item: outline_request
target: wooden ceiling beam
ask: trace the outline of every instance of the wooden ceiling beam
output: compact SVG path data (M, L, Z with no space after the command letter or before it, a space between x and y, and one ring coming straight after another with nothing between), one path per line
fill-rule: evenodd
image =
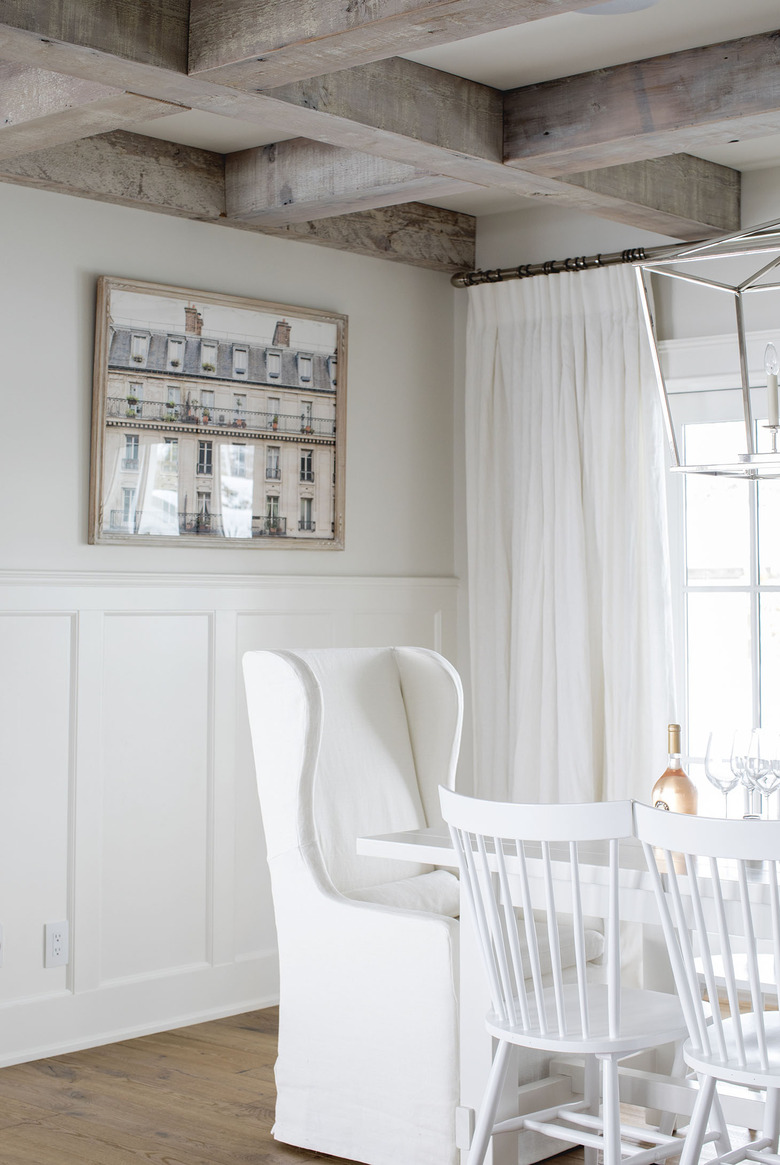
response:
M564 177L570 173L664 156L780 131L780 32L772 32L639 61L513 90L505 94L504 159L512 166L553 177Z
M659 169L651 185L640 172L633 182L622 180L621 193L616 193L614 176L567 181L501 162L501 95L495 90L406 61L380 61L267 93L247 92L140 61L113 56L101 50L55 41L27 30L0 24L0 55L104 83L110 80L123 88L156 98L270 127L281 136L301 137L380 157L455 181L516 191L519 195L543 198L546 203L575 208L682 238L691 238L691 223L700 223L697 234L720 228L733 199L708 224L706 208L693 185L687 193L688 200L676 228L673 207L678 204L677 191L663 189ZM642 196L632 213L629 192L633 189Z
M0 0L0 22L14 28L33 33L51 42L59 42L159 68L187 72L188 47L189 0L89 0Z
M419 170L402 163L305 139L297 139L226 155L225 159L226 211L229 218L251 223L273 225L302 222L363 210L440 197L473 189L471 185Z
M189 32L189 70L192 75L206 76L232 86L263 88L316 76L373 61L582 8L592 4L594 0L382 0L381 4L348 3L343 0L318 0L314 3L292 3L288 0L223 0L216 6L212 0L191 0Z
M0 61L0 157L8 158L175 113L183 107L124 92L120 89L31 67Z
M715 231L731 231L739 228L741 221L740 206L741 176L738 171L684 153L661 158L604 168L568 176L566 181L605 200L603 208L592 210L597 215L682 239L697 240Z
M224 159L222 155L122 131L116 131L15 158L0 159L0 181L62 193L234 228L319 244L331 248L452 273L473 267L475 260L475 220L470 216L415 203L359 212L318 221L256 225L225 217Z

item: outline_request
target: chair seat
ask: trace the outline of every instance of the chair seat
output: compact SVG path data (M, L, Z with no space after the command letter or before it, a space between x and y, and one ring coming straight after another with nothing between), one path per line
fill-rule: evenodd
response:
M575 983L563 986L564 1011L568 1020L566 1036L557 1035L554 988L548 988L544 993L545 1008L551 1030L542 1035L537 1022L526 1032L489 1012L485 1027L496 1037L525 1047L576 1053L627 1055L636 1051L683 1039L687 1033L680 1005L676 996L638 989L623 989L621 996L621 1021L619 1037L609 1036L606 985L590 984L588 990L590 1013L590 1034L586 1039L581 1034L578 988Z
M683 1055L686 1063L694 1070L719 1079L747 1086L780 1088L780 1013L770 1012L764 1014L767 1047L768 1069L762 1068L758 1052L755 1019L754 1015L743 1015L741 1019L745 1049L746 1064L740 1064L735 1038L735 1026L733 1020L724 1020L723 1027L727 1056L726 1061L696 1051L689 1039L683 1047Z
M356 901L394 907L405 910L422 911L457 918L460 912L460 884L458 878L449 871L438 869L429 872L398 880L347 892L344 896Z

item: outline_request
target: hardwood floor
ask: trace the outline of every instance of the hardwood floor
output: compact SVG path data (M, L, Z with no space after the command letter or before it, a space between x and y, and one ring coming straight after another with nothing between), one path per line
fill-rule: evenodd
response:
M0 1165L175 1165L292 1165L323 1159L320 1155L282 1145L271 1138L274 1098L273 1065L276 1053L277 1009L268 1009L16 1066L0 1069Z
M270 1137L275 1097L273 1066L276 1052L277 1012L274 1008L0 1069L0 1165L282 1165L303 1165L314 1160L339 1165L340 1160L280 1144ZM580 1165L584 1157L581 1148L556 1156L554 1165ZM630 1114L636 1124L639 1109Z

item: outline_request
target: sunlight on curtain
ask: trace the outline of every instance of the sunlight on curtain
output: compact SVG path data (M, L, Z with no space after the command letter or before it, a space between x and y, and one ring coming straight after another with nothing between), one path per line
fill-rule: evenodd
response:
M633 268L613 268L471 288L469 292L466 409L470 619L475 728L475 771L477 792L494 797L533 801L599 800L633 796L647 800L664 758L666 724L673 713L673 658L665 492L664 436Z

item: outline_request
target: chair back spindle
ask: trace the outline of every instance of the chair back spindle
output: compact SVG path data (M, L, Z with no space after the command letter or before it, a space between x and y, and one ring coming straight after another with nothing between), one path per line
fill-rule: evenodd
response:
M621 1024L619 903L619 839L631 836L631 802L575 806L521 805L481 802L441 789L441 801L461 870L462 888L473 915L496 1017L532 1037L581 1040L597 1036L619 1037ZM592 1013L585 934L586 899L580 873L580 846L603 843L609 907L606 922L606 1007ZM566 991L559 919L565 914L572 937L576 992ZM568 865L568 877L560 881L560 864Z
M780 822L714 820L671 814L637 804L634 808L636 834L641 841L655 891L674 976L693 1049L716 1066L734 1066L766 1073L770 1066L764 998L767 987L776 994L780 967L780 900L777 871L780 854ZM773 975L762 974L756 932L772 931ZM757 924L758 913L769 911L770 928ZM702 999L702 986L711 1006L711 1019ZM720 1004L728 1007L727 1025Z

